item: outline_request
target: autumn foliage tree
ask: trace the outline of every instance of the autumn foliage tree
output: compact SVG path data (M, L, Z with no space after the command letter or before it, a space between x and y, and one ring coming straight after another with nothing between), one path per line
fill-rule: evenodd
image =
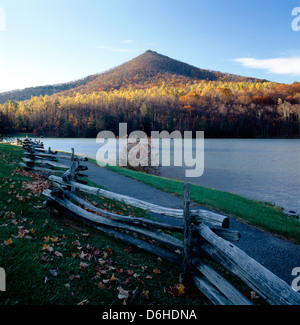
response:
M5 137L3 136L10 134L8 133L12 131L12 124L7 114L4 113L0 111L0 140L1 140Z
M119 122L128 122L128 132L140 129L150 135L151 130L186 131L205 131L205 137L300 137L300 83L281 84L198 69L150 51L146 53L127 63L100 75L91 76L84 81L67 86L62 92L31 97L25 100L6 101L0 105L2 123L1 132L7 132L7 126L11 130L33 133L40 136L79 137L94 137L102 130L108 130L117 134Z

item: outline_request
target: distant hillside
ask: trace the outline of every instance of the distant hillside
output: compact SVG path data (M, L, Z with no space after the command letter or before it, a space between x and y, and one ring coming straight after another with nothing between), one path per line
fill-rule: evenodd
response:
M266 80L261 80L208 70L201 69L157 53L153 51L149 50L132 60L101 74L96 74L74 82L64 83L56 85L52 85L28 88L21 90L16 90L0 94L0 103L4 103L8 100L15 101L30 100L31 96L50 95L57 93L68 95L78 92L82 94L87 93L91 93L95 91L107 91L129 87L136 88L144 88L165 82L167 84L174 85L185 84L189 82L196 82L200 80L217 81L217 80L238 82L243 81L258 82Z
M153 130L171 132L176 131L205 131L205 138L296 138L300 137L300 83L285 84L250 78L208 70L200 69L152 51L148 51L130 61L103 73L91 76L73 83L27 89L26 92L11 92L9 98L13 101L13 95L32 97L27 100L0 104L0 130L2 134L33 133L38 136L62 137L95 138L100 131L105 130L118 134L119 123L127 123L129 133L135 130L141 130L150 135ZM38 96L42 94L53 94L52 96Z
M4 103L9 100L14 101L21 101L32 98L30 96L40 96L51 95L72 89L76 88L85 84L92 81L98 75L92 75L94 76L89 76L83 79L71 82L52 85L39 86L22 89L14 90L6 92L0 93L0 103Z
M149 50L130 61L108 71L96 77L91 81L67 92L69 95L74 91L82 93L90 93L96 91L108 91L110 90L130 87L135 88L146 88L163 82L171 85L185 84L189 82L196 82L202 80L215 81L219 80L236 82L241 81L246 81L257 82L266 80L261 80L208 70L198 68L190 65L157 53L153 51Z

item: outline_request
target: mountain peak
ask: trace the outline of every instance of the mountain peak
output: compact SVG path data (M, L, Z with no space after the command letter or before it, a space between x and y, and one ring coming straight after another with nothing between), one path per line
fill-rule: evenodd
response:
M254 81L259 81L258 79L248 78L220 72L202 69L196 67L161 54L150 49L133 59L107 71L101 74L96 74L74 82L57 85L52 85L40 87L35 87L23 90L0 94L0 103L9 100L22 100L30 98L31 96L50 95L57 93L68 95L73 94L77 92L82 93L89 93L97 91L108 91L116 89L131 87L136 89L150 87L164 83L171 85L177 85L198 82L202 80L211 81Z
M147 50L144 54L148 53L153 54L158 54L158 53L149 49L150 50Z

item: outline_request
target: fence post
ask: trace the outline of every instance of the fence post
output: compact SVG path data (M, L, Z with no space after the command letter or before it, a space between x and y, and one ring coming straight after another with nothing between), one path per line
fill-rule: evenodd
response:
M191 223L190 206L190 194L191 184L189 183L185 183L184 188L184 207L183 211L184 225L184 253L183 262L182 281L185 285L189 285L191 282L192 260L192 253L193 231L193 224Z
M33 162L32 165L33 170L36 164L35 163L36 158L35 153L35 147L32 143L31 149L32 147L32 156L31 157L33 158L31 158Z
M73 181L74 181L75 177L74 160L74 148L72 148L71 151L71 155L70 170L70 180Z
M72 153L71 155L70 172L70 181L74 182L75 180L75 173L76 165L74 152L74 148L71 149ZM76 189L73 187L71 187L70 190L73 191Z

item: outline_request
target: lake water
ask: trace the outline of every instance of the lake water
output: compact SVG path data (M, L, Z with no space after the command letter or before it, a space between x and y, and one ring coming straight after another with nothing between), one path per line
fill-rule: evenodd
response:
M287 211L294 211L300 215L300 139L205 139L204 172L202 176L197 178L185 178L185 167L161 167L161 176L186 181L207 187L235 193L250 198L262 201L267 201L283 207ZM97 152L101 145L96 143L96 139L68 139L44 138L40 140L44 142L46 148L50 147L55 150L69 151L75 147L75 154L81 154L91 158L95 159Z

